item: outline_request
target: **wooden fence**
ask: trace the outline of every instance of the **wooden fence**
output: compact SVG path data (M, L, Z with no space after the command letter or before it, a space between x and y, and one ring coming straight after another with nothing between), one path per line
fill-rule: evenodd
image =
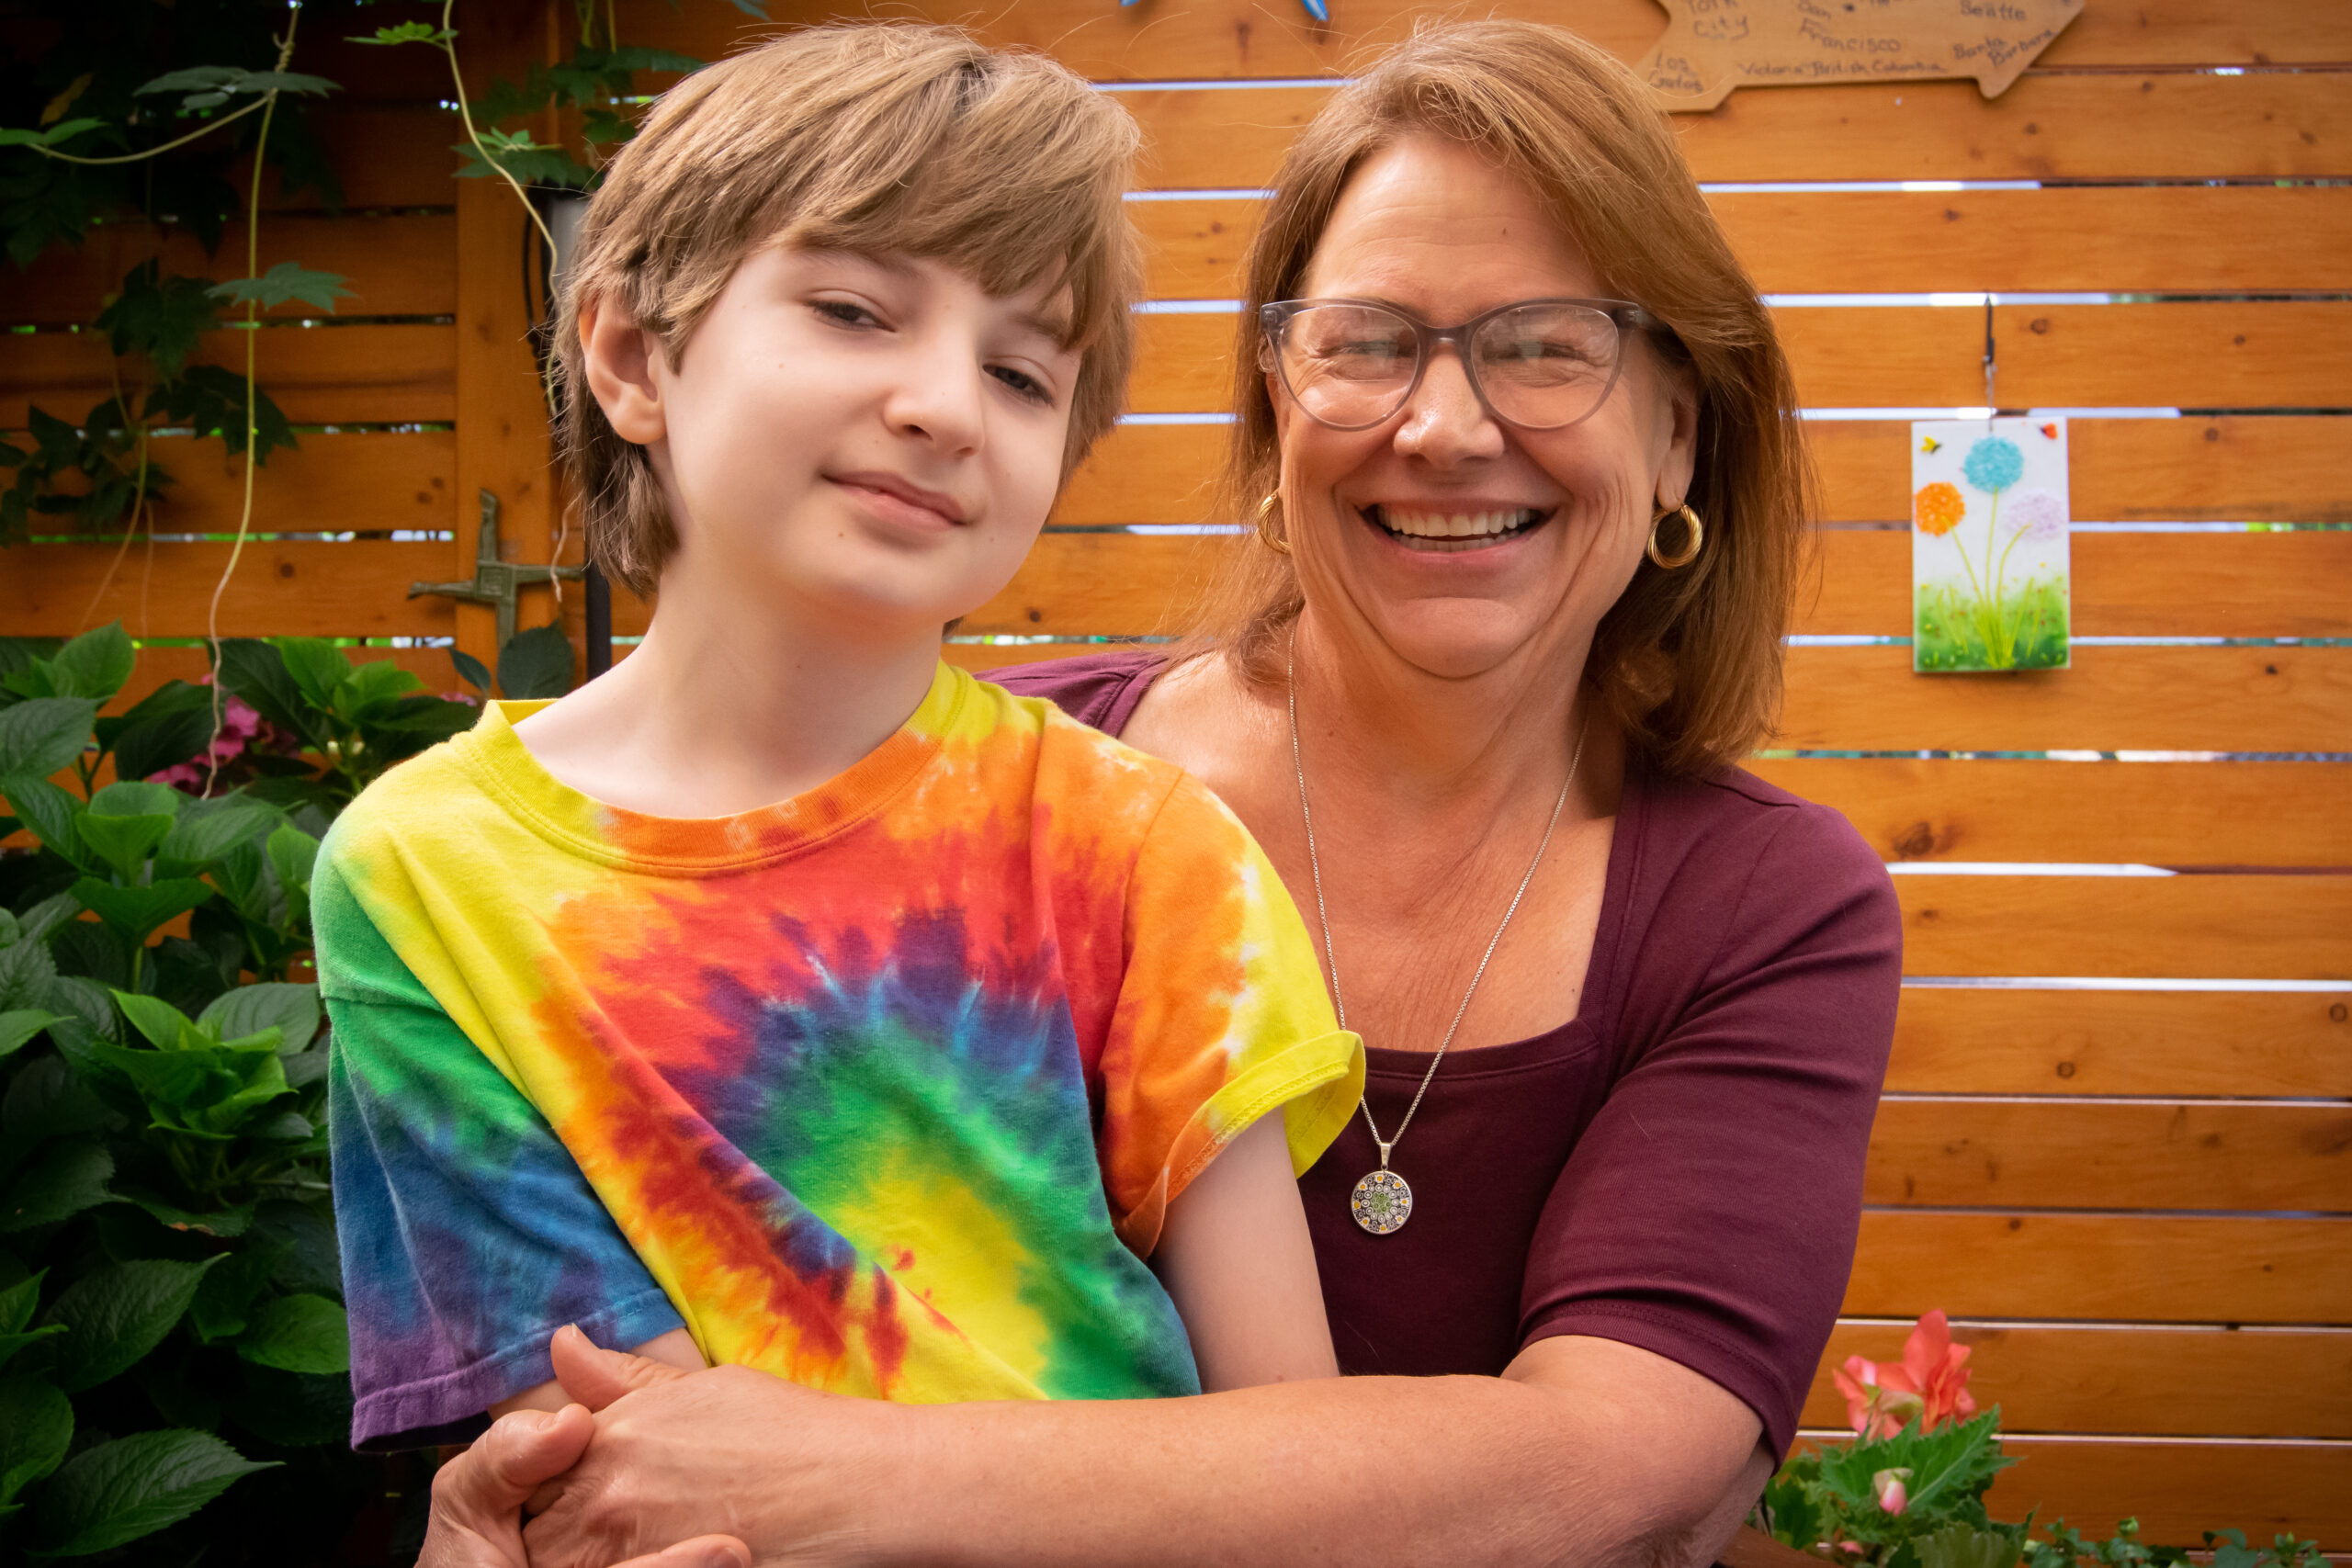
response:
M1946 1308L2025 1461L1996 1484L1996 1509L2100 1528L2136 1513L2151 1539L2193 1541L2201 1528L2293 1529L2352 1549L2352 6L2292 0L2096 0L1998 102L1962 82L1748 91L1679 125L1694 168L1789 336L1826 481L1820 580L1802 618L1783 729L1757 771L1843 811L1899 871L1911 980L1872 1150L1861 1251L1829 1358L1892 1356L1912 1314ZM345 84L322 121L350 192L342 216L283 202L266 220L262 254L348 274L363 323L263 331L260 375L306 434L263 475L260 528L220 607L223 633L444 639L487 658L490 612L404 597L409 582L469 572L477 491L500 495L513 558L547 560L557 535L517 265L523 220L501 188L448 179L454 127L435 55L342 47L341 4L314 5L298 66ZM1229 301L1263 183L1358 48L1398 36L1417 12L1398 0L1339 0L1328 28L1285 0L1019 0L979 22L991 39L1045 47L1118 92L1149 136L1137 218L1154 243L1150 293L1160 301ZM1987 333L2000 406L2073 411L2076 647L2069 671L1922 679L1909 672L1906 411L1984 405ZM1205 417L1125 424L1076 479L1032 560L963 636L1062 640L1152 633L1226 542L1148 530L1200 522L1225 432ZM60 635L119 615L150 646L132 692L203 667L196 638L236 519L237 476L213 446L164 443L176 484L157 525L178 541L135 546L101 595L116 540L34 543L0 554L0 630ZM1149 314L1134 409L1167 417L1221 412L1229 312ZM21 428L28 401L74 416L104 393L108 366L96 338L48 329L0 345L0 429ZM154 235L118 226L6 283L7 324L81 323ZM568 6L461 6L462 45L478 77L551 57ZM621 36L713 59L756 34L728 6L628 0ZM1495 8L1566 24L1634 60L1665 25L1650 0L1506 0ZM963 641L950 651L973 668L1054 654L1056 644ZM444 689L456 683L444 650L380 649ZM1806 1418L1826 1430L1843 1416L1824 1372ZM622 597L616 630L641 630L645 610ZM1910 874L1962 862L1993 874ZM532 589L525 625L555 613Z

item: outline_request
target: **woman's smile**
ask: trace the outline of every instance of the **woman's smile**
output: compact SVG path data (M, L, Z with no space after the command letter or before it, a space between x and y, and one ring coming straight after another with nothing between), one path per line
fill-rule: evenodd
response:
M1558 509L1506 505L1467 500L1452 502L1380 502L1354 508L1361 518L1397 545L1419 553L1460 553L1488 550L1528 536L1555 516Z

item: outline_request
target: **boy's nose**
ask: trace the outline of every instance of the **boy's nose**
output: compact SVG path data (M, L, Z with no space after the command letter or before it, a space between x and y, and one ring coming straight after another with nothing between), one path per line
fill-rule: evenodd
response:
M911 357L907 373L886 404L885 416L895 431L931 443L945 452L974 452L979 446L985 427L983 371L968 347L961 352L935 352Z

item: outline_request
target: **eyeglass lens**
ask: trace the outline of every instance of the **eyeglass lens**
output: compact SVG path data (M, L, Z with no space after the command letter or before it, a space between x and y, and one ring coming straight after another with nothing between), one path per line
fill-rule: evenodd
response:
M1620 349L1618 323L1610 313L1591 306L1532 302L1503 311L1481 322L1471 338L1466 369L1495 414L1527 428L1550 429L1574 423L1597 409L1614 383ZM1284 384L1305 411L1322 423L1343 428L1365 428L1392 417L1410 395L1419 367L1421 328L1398 312L1368 304L1333 303L1308 306L1289 317L1282 332L1277 355Z

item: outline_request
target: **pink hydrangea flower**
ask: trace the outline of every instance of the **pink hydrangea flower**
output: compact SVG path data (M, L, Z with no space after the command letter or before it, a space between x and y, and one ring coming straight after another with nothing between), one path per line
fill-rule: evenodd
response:
M255 710L232 694L224 694L218 730L204 755L148 775L150 780L201 797L209 778L256 742L266 742L272 729ZM209 673L199 679L198 684L211 684Z

